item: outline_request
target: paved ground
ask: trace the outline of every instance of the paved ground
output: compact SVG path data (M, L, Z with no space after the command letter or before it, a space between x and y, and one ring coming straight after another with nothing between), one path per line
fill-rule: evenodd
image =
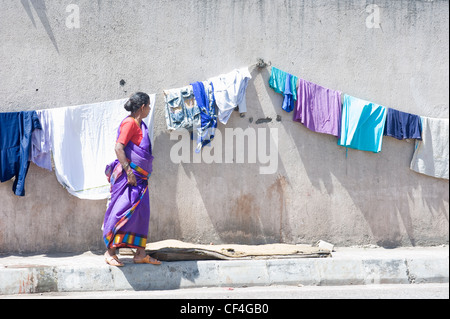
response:
M0 296L0 299L186 299L190 300L197 299L220 299L224 300L243 299L256 301L260 299L449 299L449 283L443 284L419 284L393 285L389 284L377 285L351 286L279 286L238 288L224 287L183 289L158 291L125 291L91 292L52 293L13 295Z
M175 262L163 262L162 266L144 265L134 265L130 257L124 257L125 267L121 268L106 266L103 255L89 252L77 255L0 256L0 295L8 295L55 292L62 293L103 291L106 295L116 291L163 291L175 292L181 289L229 287L239 288L244 287L295 286L302 285L297 292L301 293L309 286L349 286L390 284L410 286L413 290L417 284L449 283L449 249L447 245L440 247L384 249L380 248L337 248L330 258L300 258L257 260L240 260L224 261L218 260Z

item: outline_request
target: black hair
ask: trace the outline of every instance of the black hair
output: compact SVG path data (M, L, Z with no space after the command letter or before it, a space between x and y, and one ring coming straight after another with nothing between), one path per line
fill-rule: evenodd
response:
M132 95L129 100L125 103L124 108L128 111L132 113L136 112L141 106L145 104L145 105L149 104L150 100L150 98L148 94L141 92L137 92Z

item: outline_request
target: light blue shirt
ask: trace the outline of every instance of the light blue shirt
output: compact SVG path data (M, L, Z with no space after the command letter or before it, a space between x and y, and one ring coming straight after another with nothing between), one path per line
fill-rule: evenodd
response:
M346 147L365 151L369 151L377 153L381 151L382 145L382 141L386 119L386 108L383 106L344 94L341 124L341 133L338 141L338 145Z
M247 112L246 99L246 91L249 81L252 77L247 68L242 68L240 69L236 69L232 72L208 79L210 80L207 81L212 83L214 88L214 95L218 111L218 118L221 123L226 124L230 117L235 107L239 106L239 112L243 113Z

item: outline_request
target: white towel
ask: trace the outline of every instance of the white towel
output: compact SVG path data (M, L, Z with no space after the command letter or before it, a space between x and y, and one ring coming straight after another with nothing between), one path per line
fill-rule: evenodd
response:
M66 188L69 193L81 199L100 200L109 198L110 186L104 173L106 165L112 162L116 157L114 149L117 136L117 131L121 122L129 113L124 108L127 99L61 108L47 110L50 118L51 132L51 142L57 180ZM149 135L153 135L153 119L155 100L155 94L150 96L152 112L144 121L149 129Z
M422 123L422 141L416 141L415 150L411 163L410 168L416 172L442 179L449 179L449 119L440 119L424 117L421 117Z

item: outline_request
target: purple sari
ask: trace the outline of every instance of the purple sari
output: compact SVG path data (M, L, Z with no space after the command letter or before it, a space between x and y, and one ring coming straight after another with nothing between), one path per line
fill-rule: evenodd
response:
M148 180L152 171L152 166L153 158L151 150L151 144L148 133L148 129L143 121L141 127L143 138L139 146L136 145L130 141L126 146L124 150L137 181L137 186L132 186L127 184L127 174L122 171L122 166L117 159L106 167L105 173L111 185L111 200L106 212L103 225L103 239L108 249L114 247L145 248L147 239L150 215L150 207L148 189Z

